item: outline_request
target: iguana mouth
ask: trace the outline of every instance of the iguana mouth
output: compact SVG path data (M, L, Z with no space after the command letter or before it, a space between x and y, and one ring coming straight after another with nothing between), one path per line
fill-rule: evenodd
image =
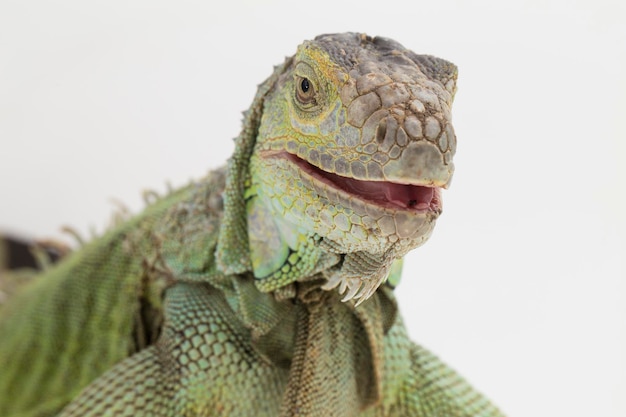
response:
M441 212L441 192L439 187L405 184L383 181L360 180L343 176L325 171L303 159L293 154L286 152L281 152L274 155L287 159L316 180L345 192L369 203L395 210L407 210L415 212Z

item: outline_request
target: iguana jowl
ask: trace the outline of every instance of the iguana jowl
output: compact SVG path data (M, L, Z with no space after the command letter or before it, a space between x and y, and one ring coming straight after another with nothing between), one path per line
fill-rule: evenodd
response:
M402 256L428 239L441 209L441 190L451 181L456 140L449 116L458 74L455 65L435 57L415 54L392 40L349 33L320 36L303 44L259 88L227 167L158 200L141 214L109 231L25 286L0 311L0 415L9 416L271 416L501 416L500 412L430 353L409 341L398 315L392 288L399 279Z

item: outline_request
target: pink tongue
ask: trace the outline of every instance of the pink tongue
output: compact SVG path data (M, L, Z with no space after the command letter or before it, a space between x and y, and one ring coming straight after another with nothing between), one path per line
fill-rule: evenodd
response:
M434 188L399 184L386 182L353 180L345 177L333 176L333 181L347 191L361 196L369 200L390 202L401 207L405 207L417 209L428 209L430 206L434 197Z

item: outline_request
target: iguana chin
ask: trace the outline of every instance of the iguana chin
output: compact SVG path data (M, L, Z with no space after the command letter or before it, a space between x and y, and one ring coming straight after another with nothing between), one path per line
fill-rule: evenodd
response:
M93 241L27 285L0 309L0 416L192 416L501 416L499 411L430 353L409 341L398 314L392 289L398 283L402 257L427 239L441 210L441 188L447 187L452 177L456 140L449 114L456 88L457 68L443 59L413 53L391 39L348 33L323 35L304 43L260 86L227 167L160 199L140 214Z

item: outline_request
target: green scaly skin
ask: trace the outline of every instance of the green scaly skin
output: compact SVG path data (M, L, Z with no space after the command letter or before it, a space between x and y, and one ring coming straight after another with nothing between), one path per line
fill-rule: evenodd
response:
M394 41L350 33L321 36L305 43L262 84L248 113L228 166L152 204L143 213L108 232L21 288L0 309L0 410L2 416L343 416L502 416L500 412L434 356L408 339L396 307L393 288L399 281L402 256L428 239L441 209L440 189L449 185L456 142L449 111L456 88L456 66L438 58L415 54Z

